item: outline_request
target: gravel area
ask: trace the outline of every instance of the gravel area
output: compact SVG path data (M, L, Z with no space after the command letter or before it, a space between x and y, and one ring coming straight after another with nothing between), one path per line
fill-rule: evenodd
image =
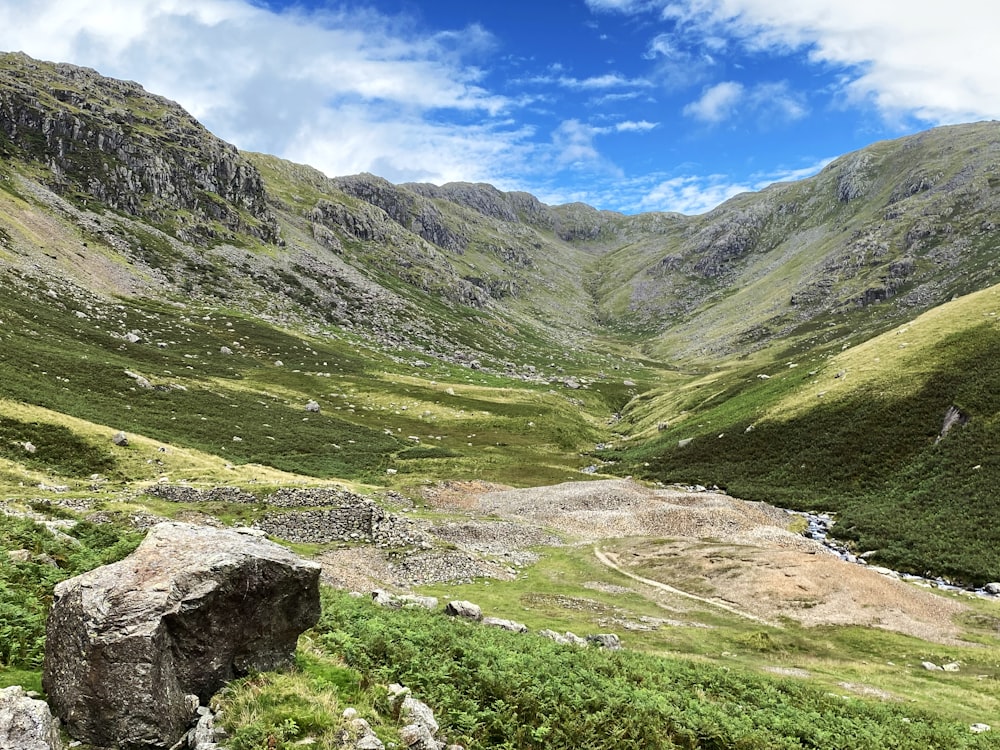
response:
M760 503L745 502L720 493L648 488L628 480L606 480L602 481L566 483L549 487L488 492L480 496L474 508L480 512L521 519L571 534L586 541L639 536L674 536L733 540L760 527L768 527L778 532L784 531L790 519L785 512Z

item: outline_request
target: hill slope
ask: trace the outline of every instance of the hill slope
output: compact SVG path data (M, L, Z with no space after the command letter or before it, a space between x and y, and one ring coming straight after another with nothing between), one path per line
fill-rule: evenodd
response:
M371 174L334 178L271 156L243 153L214 137L174 103L90 70L0 55L0 266L4 275L2 372L7 415L26 402L113 431L123 428L175 446L306 475L407 487L431 479L465 476L523 484L577 477L580 469L722 484L749 496L803 506L816 503L843 511L842 533L900 565L978 580L1000 576L990 545L965 543L983 521L961 520L941 498L960 496L987 514L1000 471L983 453L997 412L988 367L996 352L992 322L964 325L981 313L940 313L951 322L917 345L883 354L881 368L894 376L838 400L805 398L810 383L856 369L836 355L954 298L996 284L997 123L944 127L841 157L813 178L739 196L703 216L616 214L577 204L551 207L524 193L504 193L486 184L394 185ZM2 453L11 480L42 470L66 479L60 452L26 454L29 422L11 416ZM970 424L938 444L932 442L952 405ZM933 526L937 547L962 548L961 560L912 541ZM311 399L323 410L304 424L300 412ZM979 466L973 480L958 466ZM798 412L785 408L795 392ZM676 442L697 437L683 452Z

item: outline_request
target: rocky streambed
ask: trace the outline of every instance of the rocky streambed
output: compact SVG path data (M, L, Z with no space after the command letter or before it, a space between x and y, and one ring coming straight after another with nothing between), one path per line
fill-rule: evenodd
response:
M947 591L969 593L993 600L1000 597L1000 582L991 582L982 587L969 587L954 583L942 577L929 577L896 571L889 568L869 564L869 558L875 555L874 551L857 554L851 551L845 544L830 536L831 530L837 520L830 513L803 512L786 509L789 514L799 516L807 522L807 528L802 535L818 542L829 552L836 555L843 561L866 566L875 572L913 584Z

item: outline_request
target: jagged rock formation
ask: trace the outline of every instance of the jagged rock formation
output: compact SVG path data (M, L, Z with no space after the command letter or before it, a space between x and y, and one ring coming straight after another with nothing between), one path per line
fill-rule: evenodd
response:
M179 238L196 243L226 239L225 230L273 243L280 239L276 220L267 207L264 187L259 172L232 146L210 135L200 124L172 101L145 92L137 83L104 78L95 71L66 64L54 65L36 62L16 52L0 58L5 84L0 90L0 152L4 157L19 156L45 164L52 174L48 184L70 200L93 199L109 207L157 224L171 225Z
M171 747L187 730L197 708L229 680L253 671L273 669L290 664L298 634L316 623L320 610L318 590L319 565L299 558L277 545L250 533L165 522L154 527L137 550L127 559L58 584L47 628L47 644L43 682L51 705L73 738L98 746L137 750Z

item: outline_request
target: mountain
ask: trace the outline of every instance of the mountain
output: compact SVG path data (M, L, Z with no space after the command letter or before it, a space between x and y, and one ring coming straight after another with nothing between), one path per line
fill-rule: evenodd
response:
M981 581L1000 576L993 554L914 553L913 539L939 515L940 502L922 505L904 535L891 518L917 487L947 409L960 409L985 444L998 408L986 385L963 377L992 361L993 328L973 329L961 314L908 354L887 353L880 367L899 381L876 392L886 402L876 411L868 393L849 407L814 404L797 427L782 418L788 377L759 381L803 361L801 390L832 367L839 352L884 335L951 300L997 284L1000 124L950 126L873 146L834 161L815 177L741 195L700 216L654 213L629 216L576 204L549 207L527 193L504 193L487 184L393 184L371 174L329 178L313 168L261 154L244 153L215 137L175 103L85 68L37 61L16 52L0 56L0 261L6 280L2 314L6 328L0 360L7 398L96 425L116 426L243 463L348 480L402 484L463 474L522 484L568 478L581 468L727 486L747 496L802 507L818 499L853 520L841 528L897 564ZM941 479L934 493L959 487L972 506L990 509L996 469L980 455L976 486ZM317 398L326 393L323 426L285 417L276 425L265 410ZM716 443L698 461L676 441L768 425L740 444ZM3 453L18 478L26 465L66 473L19 446L30 441L12 427ZM442 381L478 388L451 411L441 402ZM942 532L951 547L977 532L951 519ZM233 402L244 418L231 425L215 394ZM315 378L335 375L347 382L332 390ZM956 384L924 397L934 378ZM132 404L136 382L154 391ZM967 343L952 357L946 342L957 337ZM810 425L831 423L824 442ZM790 476L783 451L801 468Z
M877 734L873 747L991 747L967 729L999 706L983 682L1000 677L995 600L934 593L917 599L858 565L840 569L786 528L791 516L767 505L837 514L832 531L852 559L972 586L1000 581L999 387L1000 317L1000 124L982 123L939 128L844 155L810 178L740 195L704 215L621 214L578 204L554 206L485 184L394 184L371 174L334 177L270 155L242 152L211 134L178 105L130 83L15 53L0 57L0 552L0 684L34 681L44 649L44 618L54 582L128 553L144 527L162 518L296 530L297 550L320 559L335 581L403 587L477 601L534 629L627 630L628 647L651 652L635 663L636 685L668 673L686 710L671 734L690 746L800 747L853 746ZM329 600L322 638L301 651L293 695L321 693L334 684L371 704L371 675L347 667L336 650L350 640L356 657L402 621ZM384 549L362 543L317 541L308 532L337 502L422 543ZM474 705L463 695L449 731L472 738L475 715L533 740L562 731L495 718L493 699ZM263 728L239 727L246 743L299 741L301 726L283 714ZM448 676L428 676L425 653L415 646L412 678L445 703L457 695ZM439 644L472 632L414 613L411 631ZM613 661L567 652L559 679L578 685L580 664L611 675ZM675 535L651 504L662 490L683 525ZM495 660L499 642L488 635L476 660ZM676 706L642 688L661 718ZM843 690L899 703L856 704ZM78 523L72 537L49 533L55 522ZM963 670L942 678L921 661ZM844 604L853 584L870 598ZM261 678L232 692L270 689ZM720 707L703 713L709 685ZM633 476L639 483L576 480ZM638 694L616 683L624 706ZM684 656L663 672L664 653ZM503 655L526 648L504 639ZM715 484L732 497L697 490ZM502 486L535 489L491 494Z

